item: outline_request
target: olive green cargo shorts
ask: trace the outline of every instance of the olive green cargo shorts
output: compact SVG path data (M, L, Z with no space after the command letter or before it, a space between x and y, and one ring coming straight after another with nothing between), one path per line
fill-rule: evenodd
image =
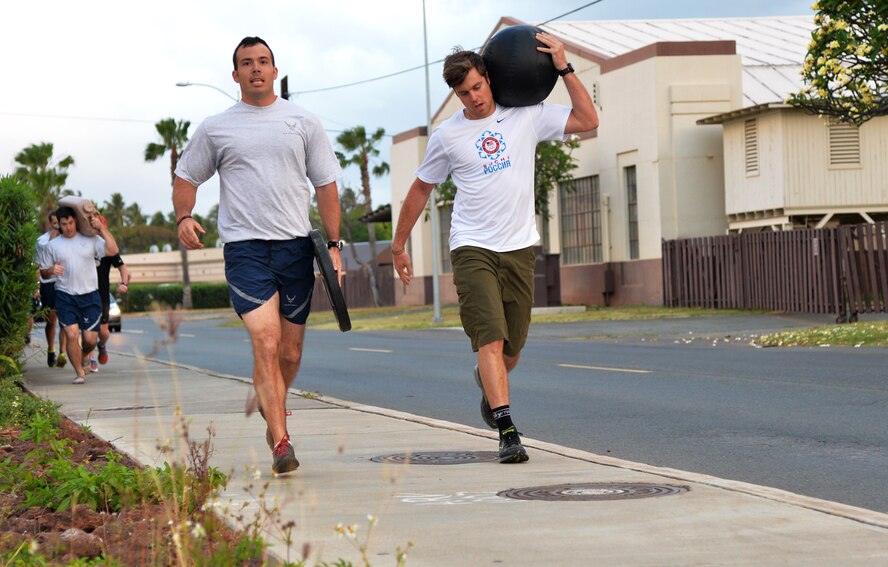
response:
M531 247L508 252L500 253L473 246L462 246L451 252L454 282L459 300L461 321L465 332L471 340L473 351L500 339L504 340L503 352L510 357L518 356L525 343L530 322L533 294L535 255Z

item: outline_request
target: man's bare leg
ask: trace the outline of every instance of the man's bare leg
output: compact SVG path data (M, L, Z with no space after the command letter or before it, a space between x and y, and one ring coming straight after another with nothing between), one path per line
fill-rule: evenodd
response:
M297 374L300 366L306 325L294 324L281 317L281 332L280 369L285 385L285 397ZM259 408L259 402L253 389L248 396L245 413L248 417ZM283 403L286 407L286 398Z
M45 325L45 339L46 337L49 352L54 352L56 332L57 318L55 310L51 310L46 314ZM60 339L60 352L63 352L63 348L61 345L61 337Z
M485 418L485 422L491 417L500 435L499 457L500 463L521 463L528 461L528 455L520 441L519 434L512 420L509 396L509 379L508 374L517 364L520 354L513 357L503 354L503 340L498 340L479 348L478 356L480 376L490 410L490 416ZM482 406L482 410L488 410Z
M79 338L80 332L79 325L74 324L63 327L63 332L66 338L66 351L69 359L74 367L77 377L81 378L84 377L84 371L81 363L82 359L82 353Z
M297 374L301 364L302 353L305 333L305 325L292 323L281 317L281 333L280 366L281 374L285 383L285 391L289 389Z
M275 295L261 306L243 315L242 318L251 339L254 359L253 382L259 404L263 409L264 416L275 442L279 442L287 433L284 406L284 399L286 392L280 364L282 331L279 313L279 294Z
M89 366L89 356L96 347L97 335L97 331L83 331L82 336L82 343L81 347L84 366Z
M517 364L521 354L511 357L503 353L504 340L498 340L478 348L478 364L484 390L491 408L509 405L509 385L508 374Z

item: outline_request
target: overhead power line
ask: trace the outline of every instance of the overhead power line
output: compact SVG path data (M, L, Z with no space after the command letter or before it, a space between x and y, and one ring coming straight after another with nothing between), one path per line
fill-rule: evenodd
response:
M332 86L313 89L289 92L292 95L302 95L341 89L382 80L425 68L424 64L384 75L343 84ZM544 25L599 3L604 0L595 0L570 11L564 13L549 19L537 25ZM430 62L429 65L433 65L444 61L444 57L443 58Z

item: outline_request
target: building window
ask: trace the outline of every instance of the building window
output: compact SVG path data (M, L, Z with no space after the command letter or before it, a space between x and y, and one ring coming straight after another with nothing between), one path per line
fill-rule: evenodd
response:
M571 184L559 184L562 250L561 263L565 265L596 263L602 261L601 214L599 191L599 176L592 176L573 180Z
M829 156L829 166L860 166L860 134L859 127L853 124L842 122L835 119L831 119L828 124Z
M630 166L625 168L625 177L627 201L628 245L629 243L629 259L639 259L638 209L636 170L636 166Z
M744 126L744 140L745 162L745 169L747 176L759 175L759 159L758 138L757 119L750 119L745 121Z

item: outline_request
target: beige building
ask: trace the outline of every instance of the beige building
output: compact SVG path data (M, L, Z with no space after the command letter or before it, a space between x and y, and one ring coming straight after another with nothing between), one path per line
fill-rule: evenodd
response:
M757 230L786 230L873 222L888 219L888 122L886 116L870 120L860 127L808 114L785 104L774 103L753 106L700 120L701 125L721 124L724 130L725 164L725 203L729 231L734 232Z
M598 106L602 126L584 139L576 152L575 191L556 189L542 244L549 253L560 255L561 299L568 304L654 305L662 303L661 240L726 233L730 224L726 211L725 165L734 166L724 155L721 123L697 123L706 118L762 104L778 102L801 85L799 73L813 26L813 16L776 18L624 21L570 21L549 23L542 27L564 41L571 61ZM397 214L423 155L427 139L424 127L395 136L391 156L393 219ZM409 246L418 276L428 281L432 275L430 223L419 222L411 235ZM443 304L456 301L446 256L446 238L442 238L441 295ZM430 303L432 285L399 291L399 303ZM433 118L433 127L462 107L451 92ZM560 81L546 102L569 104L568 94ZM443 205L440 226L446 234L449 209ZM503 27L523 23L503 17L492 33Z

